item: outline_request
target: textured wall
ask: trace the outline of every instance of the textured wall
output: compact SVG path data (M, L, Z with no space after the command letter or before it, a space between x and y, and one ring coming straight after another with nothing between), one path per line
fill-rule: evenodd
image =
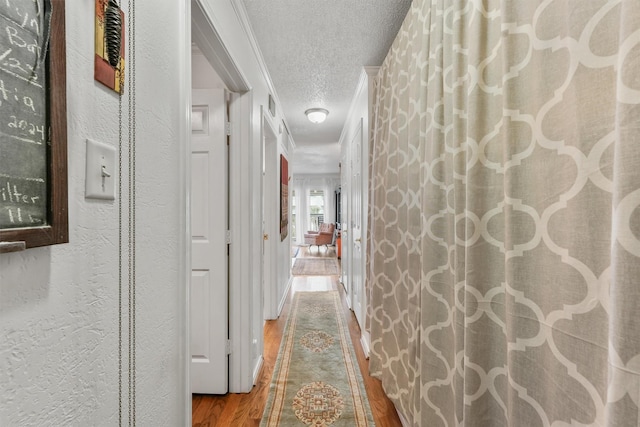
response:
M118 331L118 207L116 202L84 200L85 138L91 138L117 146L117 97L93 80L93 24L94 2L68 0L66 8L67 39L69 200L70 244L0 255L0 426L63 426L116 425L118 414L118 374L117 367ZM138 227L137 402L137 418L140 425L179 426L185 409L179 394L181 378L178 373L178 255L179 205L178 201L179 117L178 32L181 19L178 2L137 2L137 80L138 182L137 195Z

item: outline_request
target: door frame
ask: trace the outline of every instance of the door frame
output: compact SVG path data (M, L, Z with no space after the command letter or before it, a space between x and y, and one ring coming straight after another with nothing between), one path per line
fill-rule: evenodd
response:
M180 122L179 135L182 147L179 160L178 185L180 212L179 222L181 233L178 244L180 280L177 292L180 303L179 318L179 336L178 347L181 376L179 393L183 396L185 425L192 425L192 400L190 378L190 317L191 248L190 199L191 171L191 43L195 42L232 93L229 115L231 120L231 141L229 151L229 192L234 195L229 202L229 226L231 238L229 261L229 335L231 342L231 352L236 355L229 360L229 392L249 391L253 385L253 370L251 364L250 340L252 320L251 305L242 303L252 299L252 271L242 266L242 254L251 250L255 233L242 231L252 229L251 215L252 210L251 139L253 94L248 81L230 54L217 31L213 12L200 0L184 0L179 4L184 17L179 33L179 78Z
M278 138L273 121L265 107L261 105L261 142L263 173L261 177L261 181L263 208L263 233L268 234L268 239L263 241L263 250L262 263L263 269L262 304L264 319L269 320L277 319L279 302L277 281L278 275L277 261L278 257L279 228L275 226L278 218L277 203L279 199L277 192L278 186Z

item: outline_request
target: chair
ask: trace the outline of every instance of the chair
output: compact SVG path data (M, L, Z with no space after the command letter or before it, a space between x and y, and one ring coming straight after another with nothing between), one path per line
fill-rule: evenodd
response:
M333 243L334 230L335 226L333 223L321 223L318 231L309 231L304 234L305 243L311 246L315 245L319 247L323 245L327 246Z

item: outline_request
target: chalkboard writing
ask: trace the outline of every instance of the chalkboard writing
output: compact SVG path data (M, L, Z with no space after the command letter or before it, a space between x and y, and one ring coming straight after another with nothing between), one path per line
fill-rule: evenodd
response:
M48 152L49 141L47 75L47 56L50 27L51 5L49 0L1 0L0 5L0 229L42 226L47 224Z

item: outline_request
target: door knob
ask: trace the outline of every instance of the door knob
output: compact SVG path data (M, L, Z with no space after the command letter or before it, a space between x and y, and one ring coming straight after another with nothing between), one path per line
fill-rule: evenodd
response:
M357 238L356 240L355 238L355 242L360 243L361 242L361 238Z
M269 239L269 235L266 233L264 234L263 235L263 240L265 240L265 241Z

